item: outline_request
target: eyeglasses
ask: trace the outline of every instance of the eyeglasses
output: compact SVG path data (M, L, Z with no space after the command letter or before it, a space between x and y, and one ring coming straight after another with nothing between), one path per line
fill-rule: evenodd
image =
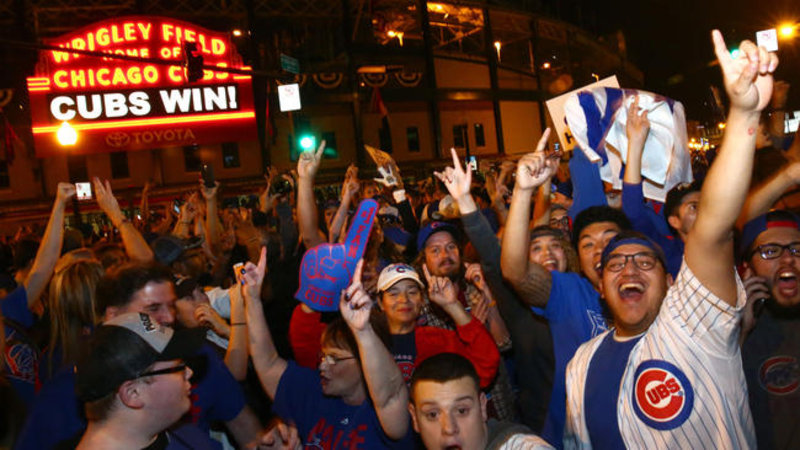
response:
M612 272L619 272L623 270L629 259L632 259L635 266L639 269L644 271L648 271L653 269L658 261L658 258L654 254L647 252L641 252L632 255L620 254L612 254L607 260L604 267Z
M137 378L143 378L143 377L174 373L183 372L186 370L187 366L186 364L179 364L179 365L162 369L151 371L145 372L138 375Z
M773 243L769 243L758 246L751 252L750 257L757 253L760 254L761 258L765 260L777 259L782 256L785 250L789 250L790 254L794 257L800 257L800 242L795 241L785 245Z
M355 356L343 357L336 357L332 355L328 354L320 354L319 357L320 364L324 362L331 366L336 365L337 363L342 361L356 358Z

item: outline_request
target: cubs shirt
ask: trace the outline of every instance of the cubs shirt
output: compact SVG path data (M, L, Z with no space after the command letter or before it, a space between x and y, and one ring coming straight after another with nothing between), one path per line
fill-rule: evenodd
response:
M592 448L592 441L586 417L609 413L614 418L622 441L627 448L723 448L728 449L755 448L756 442L738 343L740 315L746 301L745 291L737 274L737 305L733 307L711 293L696 278L685 262L675 282L669 289L656 319L631 349L621 373L621 379L612 380L602 376L588 377L593 358L609 333L604 333L581 346L567 367L567 419L564 443L566 448ZM620 387L616 402L586 402L587 394L616 384ZM587 386L587 383L600 383L606 386Z

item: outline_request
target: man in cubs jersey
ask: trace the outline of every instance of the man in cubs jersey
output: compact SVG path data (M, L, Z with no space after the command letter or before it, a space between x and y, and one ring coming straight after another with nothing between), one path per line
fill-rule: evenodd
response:
M719 31L713 31L713 42L731 104L722 148L702 187L698 216L687 238L683 265L674 283L664 268L664 257L659 247L643 235L622 233L610 241L603 251L601 289L613 316L614 328L579 347L567 370L567 420L564 442L566 448L755 448L755 437L738 343L740 317L747 298L734 269L732 229L747 194L760 111L768 104L772 88L772 75L778 58L746 40L740 45L741 57L732 58Z

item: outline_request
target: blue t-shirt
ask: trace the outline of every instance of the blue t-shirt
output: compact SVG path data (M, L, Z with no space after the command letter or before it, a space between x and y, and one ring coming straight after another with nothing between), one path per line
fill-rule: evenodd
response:
M625 445L619 430L619 425L617 419L617 407L621 382L628 360L631 351L641 336L622 341L615 340L613 331L605 337L593 356L588 368L584 398L584 403L586 407L586 422L593 449L624 449Z
M403 376L405 382L408 384L415 368L415 364L417 355L416 340L416 336L414 331L404 334L393 334L391 337L392 341L392 345L390 350Z
M18 440L16 450L28 449L33 450L51 448L61 441L72 438L86 428L86 423L83 417L83 408L75 393L75 376L73 367L65 367L57 372L43 387L35 401ZM245 406L243 393L240 386L211 347L207 344L202 347L200 354L208 356L204 375L199 382L193 382L191 395L192 403L190 412L191 422L208 433L210 423L216 421L227 421L236 417Z
M541 436L556 448L563 448L563 433L566 417L566 367L580 345L608 329L601 309L599 294L588 280L576 273L551 272L552 285L546 309L531 308L548 320L553 341L555 361L553 386L547 415Z
M328 450L345 449L414 449L414 444L411 423L406 434L402 439L396 441L391 439L383 432L374 407L369 399L360 405L347 405L338 397L325 396L322 391L318 371L300 367L291 360L278 385L273 405L273 411L285 420L296 424L300 439L306 449L324 449Z
M19 286L0 301L0 308L5 319L4 328L5 353L1 362L6 367L2 372L25 405L30 408L34 400L38 379L40 355L33 341L25 331L33 325L34 317L27 305L27 295L24 287Z
M644 201L642 183L635 184L623 183L622 196L622 210L630 220L634 230L641 232L659 244L665 254L667 271L676 278L682 263L684 251L684 243L680 238L673 235L670 231L665 217L657 212Z

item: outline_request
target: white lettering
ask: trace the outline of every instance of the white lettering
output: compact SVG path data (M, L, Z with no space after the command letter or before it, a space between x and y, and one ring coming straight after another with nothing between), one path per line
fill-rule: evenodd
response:
M76 104L72 98L64 96L60 96L54 98L51 102L50 108L52 116L60 121L68 121L76 117L76 112L72 107ZM67 109L63 108L67 107Z

